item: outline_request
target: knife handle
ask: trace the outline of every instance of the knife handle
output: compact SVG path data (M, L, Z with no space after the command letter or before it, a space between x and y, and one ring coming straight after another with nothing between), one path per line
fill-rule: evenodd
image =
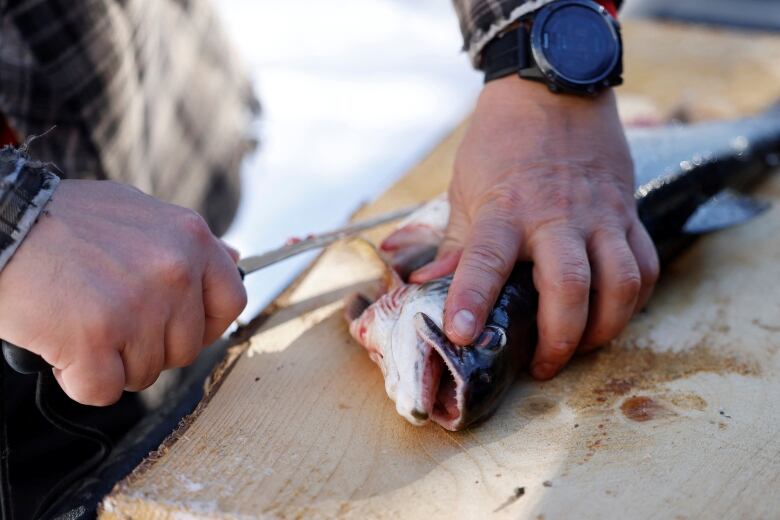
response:
M20 374L36 374L51 369L51 366L39 355L22 348L4 340L0 340L2 344L2 350L3 356L10 367Z
M4 358L10 367L20 374L34 374L42 372L52 367L39 355L4 340L0 340L2 347L2 353ZM244 270L238 267L239 275L243 281L245 277Z

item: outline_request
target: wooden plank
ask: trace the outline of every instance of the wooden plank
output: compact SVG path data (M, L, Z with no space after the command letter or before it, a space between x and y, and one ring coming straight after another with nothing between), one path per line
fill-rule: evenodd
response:
M598 354L580 358L556 380L541 384L522 376L496 415L471 431L451 434L435 426L414 428L398 417L384 390L380 372L349 337L341 315L341 299L379 274L345 245L330 248L284 296L197 415L104 500L101 518L381 517L514 518L606 517L772 517L780 510L780 419L777 402L780 386L780 291L772 290L780 272L780 226L780 178L761 188L761 195L776 200L775 208L756 222L703 239L667 272L647 312L635 320L620 339ZM629 81L623 93L646 98L662 110L675 110L685 98L678 91L694 92L691 114L703 117L701 99L728 99L716 109L735 114L780 96L779 39L634 23L626 30ZM389 191L361 212L365 216L430 198L445 188L462 127ZM665 52L672 69L657 69L656 52ZM728 62L701 59L702 45ZM725 71L738 69L752 81L722 77ZM762 56L737 53L750 51L761 41ZM654 74L678 73L678 78L659 80ZM759 79L774 86L764 91L756 87Z

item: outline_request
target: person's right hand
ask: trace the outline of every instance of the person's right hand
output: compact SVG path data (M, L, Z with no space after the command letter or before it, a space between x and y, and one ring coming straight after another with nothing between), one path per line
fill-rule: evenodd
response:
M217 339L245 307L246 293L236 267L238 254L215 237L201 217L195 212L157 200L131 187L107 181L86 181L62 180L48 206L0 275L0 337L40 355L53 367L55 377L67 395L81 404L106 405L116 402L124 389L138 391L152 384L163 369L188 365L195 360L202 348Z

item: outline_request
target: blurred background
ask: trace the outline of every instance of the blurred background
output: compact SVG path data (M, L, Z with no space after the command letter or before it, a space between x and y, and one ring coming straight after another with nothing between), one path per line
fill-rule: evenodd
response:
M470 112L483 82L460 50L462 43L450 0L353 0L280 2L275 0L221 0L217 3L228 29L253 76L256 92L263 105L263 116L256 129L261 144L257 152L246 160L243 171L243 198L236 221L224 238L248 256L282 245L287 238L325 231L343 225L357 208L380 193L429 151ZM621 18L651 17L730 25L743 29L777 30L780 26L780 0L626 0ZM241 319L250 320L310 262L316 253L291 259L248 277L249 303Z

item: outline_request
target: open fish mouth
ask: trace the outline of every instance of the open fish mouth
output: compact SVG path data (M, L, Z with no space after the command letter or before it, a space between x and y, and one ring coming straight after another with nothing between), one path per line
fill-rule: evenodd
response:
M421 423L429 419L446 429L454 431L458 429L462 422L464 398L465 382L452 361L448 356L452 352L442 342L440 337L435 336L430 333L418 334L424 353L420 400L424 406L424 410L415 409L411 413L412 417ZM429 328L432 322L427 316L420 314L416 318L418 332L424 328Z
M425 407L425 411L415 409L410 414L421 423L429 419L449 430L456 430L460 423L463 400L463 380L446 357L445 353L441 347L435 343L426 341L423 374L421 389L421 401Z

